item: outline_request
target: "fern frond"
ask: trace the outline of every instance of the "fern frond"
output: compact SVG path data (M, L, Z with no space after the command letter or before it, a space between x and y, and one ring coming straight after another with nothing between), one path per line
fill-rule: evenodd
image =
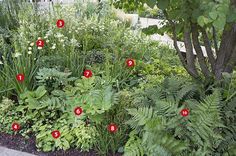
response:
M128 124L133 128L137 128L138 126L142 126L146 124L155 114L154 115L154 111L152 107L148 108L149 107L142 107L144 108L132 109L127 109L129 115L133 116L128 122L127 120L127 124Z
M125 146L124 151L124 156L143 156L144 154L144 150L143 148L141 139L137 136L135 134L133 130L130 134L130 137Z

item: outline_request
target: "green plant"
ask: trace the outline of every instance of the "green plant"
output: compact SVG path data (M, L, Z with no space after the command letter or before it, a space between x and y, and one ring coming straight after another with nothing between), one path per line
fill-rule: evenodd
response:
M133 117L127 122L135 132L130 134L130 138L125 147L125 154L135 155L154 155L158 153L161 155L190 155L188 154L195 155L204 154L208 155L215 154L231 154L235 151L230 150L234 147L234 141L232 132L236 129L230 126L225 120L229 121L232 117L221 118L225 115L224 111L225 103L222 99L220 89L216 88L210 88L203 92L205 88L200 87L200 86L187 81L174 78L168 78L156 87L151 87L140 93L134 95L139 98L134 101L135 105L139 106L138 108L128 109L128 113ZM190 115L186 117L181 117L180 113L183 108L190 110ZM227 136L227 140L223 139Z
M146 5L152 8L156 6L161 9L167 22L166 23L165 30L170 30L173 36L174 46L183 66L186 70L193 78L198 79L202 77L206 79L213 78L217 80L222 79L222 73L227 72L232 73L236 64L235 38L236 34L234 31L234 27L236 22L235 13L236 15L236 4L235 0L224 0L214 1L210 0L194 1L182 1L174 0L176 1L164 0L147 0L133 1L129 2L128 0L111 0L112 4L117 8L124 8L130 10L136 10ZM184 38L184 42L186 46L186 58L182 55L177 43L177 38L180 33ZM201 47L200 38L203 42L203 43L206 48L207 58L204 57ZM154 29L151 25L152 32L156 34L160 30ZM193 49L196 51L197 55L194 58Z
M72 81L76 80L76 78L70 77L70 78L68 77L72 74L69 71L65 72L61 72L57 70L54 68L42 68L41 70L40 68L35 77L37 80L38 86L42 86L41 85L45 86L48 91L50 92L54 90L62 89Z

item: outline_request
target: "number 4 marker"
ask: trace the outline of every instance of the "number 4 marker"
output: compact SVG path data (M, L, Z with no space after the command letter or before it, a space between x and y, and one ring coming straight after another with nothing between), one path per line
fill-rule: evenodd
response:
M112 123L107 126L109 127L107 127L109 132L113 133L117 132L118 128L119 127L115 124Z

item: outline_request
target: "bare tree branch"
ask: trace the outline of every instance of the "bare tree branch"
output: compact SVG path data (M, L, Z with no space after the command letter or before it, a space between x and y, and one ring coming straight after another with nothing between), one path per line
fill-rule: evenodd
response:
M229 73L233 72L233 70L236 65L236 46L235 46L233 51L232 54L232 55L228 63L225 68L224 72L228 72Z
M205 77L208 78L211 76L210 72L207 66L207 64L204 57L199 41L198 36L199 38L199 34L197 26L198 25L192 24L192 36L194 48L197 54L198 61L203 74L204 74Z
M215 70L215 75L218 80L220 80L222 77L222 72L224 72L224 69L232 54L233 49L235 44L236 32L235 34L234 29L236 25L235 23L233 27L233 24L229 29L226 25L225 27L221 38L221 42L219 50L216 61Z
M213 51L211 47L211 44L205 29L201 28L202 36L203 34L203 39L207 54L209 61L211 65L212 72L214 75L215 67L215 59L213 53Z
M199 75L195 73L188 68L187 63L185 59L181 53L181 52L178 46L177 41L176 26L174 22L169 18L168 13L164 10L163 12L166 18L170 24L172 28L173 36L174 46L176 50L181 62L183 66L189 74L193 77L197 79L199 78Z
M195 57L193 53L193 48L192 44L191 33L189 28L185 27L184 34L184 42L186 50L187 66L192 73L197 77L199 76L195 65Z
M219 48L218 49L217 36L216 31L214 26L212 26L213 40L215 50L216 54L218 54Z

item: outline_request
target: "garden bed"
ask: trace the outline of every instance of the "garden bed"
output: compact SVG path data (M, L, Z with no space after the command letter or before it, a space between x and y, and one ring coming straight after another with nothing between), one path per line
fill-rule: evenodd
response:
M60 150L53 152L41 152L37 151L37 149L35 145L35 137L33 136L28 139L27 139L20 135L12 135L4 133L0 133L0 146L3 146L8 148L25 152L30 153L41 156L67 156L65 155L74 156L95 156L97 155L96 152L91 150L90 152L80 152L79 150L75 149L70 149L65 151L61 150ZM114 156L119 156L122 154L117 154ZM110 155L112 156L112 154Z

